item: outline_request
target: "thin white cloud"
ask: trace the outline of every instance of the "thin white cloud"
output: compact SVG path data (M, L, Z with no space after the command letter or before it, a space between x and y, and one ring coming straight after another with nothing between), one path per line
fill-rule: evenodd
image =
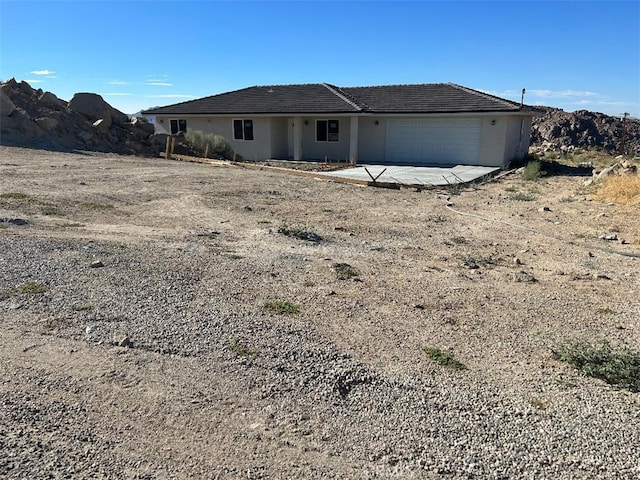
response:
M55 75L48 75L43 78L51 79L54 79L59 78Z
M37 79L25 79L24 81L30 84L37 83L43 83L44 81L45 80Z
M106 83L110 85L128 85L128 82L122 81L110 81Z
M580 91L568 89L562 90L534 89L530 90L527 90L526 93L532 96L543 98L556 98L579 97L595 97L599 95L596 92L586 91Z
M52 75L56 73L55 71L47 70L36 70L29 72L34 75Z
M145 85L150 86L171 86L175 85L173 83L158 81L149 81L145 82Z
M150 98L195 98L195 96L194 95L180 94L160 94L156 95L145 95L145 97Z

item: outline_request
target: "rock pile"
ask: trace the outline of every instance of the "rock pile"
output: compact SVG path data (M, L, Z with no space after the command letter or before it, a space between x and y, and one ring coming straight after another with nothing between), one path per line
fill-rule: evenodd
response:
M601 113L582 110L571 112L566 112L560 109L545 107L538 107L545 113L534 118L532 126L531 146L541 150L572 152L576 149L595 148L610 153L619 152L624 133L624 153L631 155L640 155L640 120L627 118L625 122L619 117L613 117Z
M76 93L69 103L60 99L50 92L32 88L27 82L12 79L0 85L0 144L5 145L58 150L84 150L110 152L123 154L156 155L163 146L162 139L157 139L154 133L154 126L141 118L131 118L109 105L101 96L93 93Z

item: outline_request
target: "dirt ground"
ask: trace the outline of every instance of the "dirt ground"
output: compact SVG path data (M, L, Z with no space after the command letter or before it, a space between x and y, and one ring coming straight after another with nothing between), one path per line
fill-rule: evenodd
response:
M69 154L14 148L0 148L0 398L0 477L26 478L638 478L640 403L638 395L585 376L553 357L553 346L573 340L607 340L616 345L640 346L640 216L637 208L593 201L582 176L549 176L527 183L516 174L457 192L378 189L240 168L101 154ZM424 347L446 350L468 368L454 371L425 356ZM290 302L292 312L281 314L269 309L270 302ZM317 233L321 241L301 240L282 231ZM352 266L355 276L339 279L336 263Z

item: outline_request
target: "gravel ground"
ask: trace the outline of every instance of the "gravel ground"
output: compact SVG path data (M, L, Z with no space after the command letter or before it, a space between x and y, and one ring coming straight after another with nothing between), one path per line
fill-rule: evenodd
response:
M451 197L448 209L445 191L383 190L242 169L110 155L68 154L12 148L0 148L0 475L9 478L405 478L640 478L640 395L587 377L553 357L552 347L574 339L603 340L636 348L640 345L640 257L640 216L637 209L592 201L579 177L551 177L528 183L513 175ZM468 368L459 370L438 365L422 351L427 347L448 351ZM264 305L279 300L294 304L300 311L276 315ZM317 233L323 239L316 243L281 234L282 229ZM335 269L338 262L350 265L357 275L342 280ZM626 243L598 238L614 234Z

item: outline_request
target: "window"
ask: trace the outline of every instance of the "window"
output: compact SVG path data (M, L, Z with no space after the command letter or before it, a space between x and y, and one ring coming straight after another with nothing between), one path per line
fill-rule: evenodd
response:
M339 120L316 120L316 142L339 142Z
M239 140L245 140L249 141L254 139L253 130L253 121L249 119L237 119L233 121L234 139Z
M180 132L186 133L187 129L187 124L186 119L171 119L170 122L171 130L171 134L174 135Z

